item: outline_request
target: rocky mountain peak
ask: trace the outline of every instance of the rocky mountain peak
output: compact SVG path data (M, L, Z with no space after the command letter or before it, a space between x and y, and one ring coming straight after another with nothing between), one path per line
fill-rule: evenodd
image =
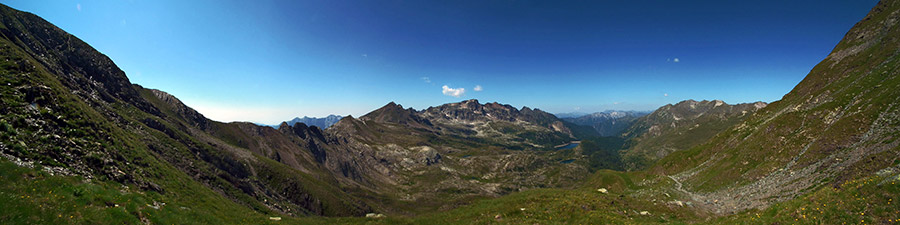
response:
M184 103L174 96L166 92L160 90L154 89L148 89L157 98L163 102L167 105L176 113L194 125L205 129L208 125L208 119L200 113L184 104Z
M470 100L466 100L460 103L463 108L475 108L480 107L482 106L477 99L468 99Z
M379 122L383 122L410 125L414 127L428 127L432 123L421 116L419 112L411 108L405 109L401 105L391 102L386 105L359 118L365 121L369 120Z
M764 102L760 101L753 103L753 105L756 109L760 109L766 107L768 104Z
M508 105L503 105L495 102L482 105L475 99L468 100L456 103L449 103L435 107L431 107L423 111L423 116L434 119L469 121L482 121L497 120L514 121L520 112L513 107Z

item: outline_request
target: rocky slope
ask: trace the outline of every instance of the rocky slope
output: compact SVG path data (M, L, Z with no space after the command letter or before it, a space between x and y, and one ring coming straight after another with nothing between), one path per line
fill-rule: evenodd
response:
M525 107L520 110L508 105L494 103L480 104L474 99L456 103L451 103L418 111L392 102L359 118L346 117L325 131L326 138L335 141L329 143L325 165L337 174L343 174L372 191L398 200L397 205L417 205L420 210L451 207L480 196L497 196L520 190L542 187L570 186L578 179L588 174L584 160L577 156L574 150L554 151L556 145L565 144L574 139L566 126L554 116L542 111Z
M719 100L703 101L685 100L674 105L668 104L647 115L636 120L632 126L628 128L621 135L626 141L622 153L624 162L627 170L638 170L643 169L669 154L676 151L685 150L704 142L721 132L740 122L768 104L761 102L731 105Z
M115 182L140 192L152 192L165 198L192 193L201 196L218 196L198 200L211 202L228 199L231 204L238 204L266 213L284 213L290 215L360 215L369 210L364 204L342 192L338 182L328 171L315 164L313 155L304 145L297 145L278 134L264 142L243 137L251 135L265 135L278 132L273 129L238 123L226 124L210 121L169 94L132 85L124 74L110 59L75 37L34 15L0 5L0 53L2 57L2 113L0 124L3 128L0 150L10 160L42 165L55 173L77 175L102 183ZM191 192L184 192L184 187L192 187ZM284 163L276 162L270 158L276 158Z

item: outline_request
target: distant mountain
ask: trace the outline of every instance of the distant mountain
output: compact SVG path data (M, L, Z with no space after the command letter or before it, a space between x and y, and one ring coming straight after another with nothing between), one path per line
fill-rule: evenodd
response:
M288 125L293 125L297 123L303 123L309 126L315 126L321 128L319 129L324 129L329 127L340 120L342 116L332 114L322 118L313 117L309 117L305 116L302 118L297 117L289 121L285 121ZM279 125L274 125L271 127L279 127Z
M626 129L631 126L636 119L645 115L649 114L649 112L627 111L617 111L612 110L608 111L595 113L573 118L563 118L563 120L579 125L590 126L594 128L600 136L618 136Z
M450 103L435 107L430 107L422 112L422 116L428 118L433 121L441 121L450 124L455 123L488 122L492 121L513 122L526 122L548 128L552 130L571 135L571 131L564 125L562 121L555 116L539 109L532 109L528 107L524 107L517 109L509 105L501 104L494 102L481 105L476 99L472 99L457 103Z
M554 113L554 115L561 119L572 118L580 117L586 115L590 114L589 113L581 112L569 112L565 113Z
M481 138L499 138L504 139L504 143L526 144L527 146L548 147L567 142L574 139L573 133L562 121L551 114L540 110L527 107L518 109L511 106L494 102L483 104L474 99L460 102L450 103L421 110L409 108L404 109L401 105L392 102L359 118L362 121L369 121L393 125L401 125L405 128L413 128L443 134L461 136L477 136ZM519 134L529 134L523 137Z

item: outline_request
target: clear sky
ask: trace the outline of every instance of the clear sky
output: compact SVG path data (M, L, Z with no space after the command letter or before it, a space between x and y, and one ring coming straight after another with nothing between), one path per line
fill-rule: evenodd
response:
M611 109L648 110L687 99L721 99L729 103L778 100L793 88L878 1L870 0L671 1L667 0L618 1L515 1L511 0L435 1L414 0L360 1L325 0L249 1L200 0L0 0L13 8L34 13L77 36L111 58L127 74L132 83L169 92L208 117L222 121L248 121L272 124L298 116L362 115L391 101L416 109L469 99L538 108L551 112L593 112Z

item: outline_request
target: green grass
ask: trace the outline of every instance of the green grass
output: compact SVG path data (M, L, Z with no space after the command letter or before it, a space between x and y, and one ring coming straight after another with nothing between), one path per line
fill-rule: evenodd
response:
M37 223L42 224L135 224L147 221L157 224L322 224L480 224L498 223L513 224L657 224L711 223L716 224L831 224L839 223L856 224L888 224L900 222L900 208L896 204L900 191L900 177L894 173L846 182L838 187L825 186L796 199L774 205L764 210L750 210L736 215L715 218L708 220L688 207L674 207L634 196L643 190L661 188L639 186L634 180L653 179L642 173L626 173L606 170L595 173L580 189L537 189L520 192L494 199L475 200L470 204L445 212L429 213L414 217L390 215L380 219L364 218L282 217L282 221L269 221L269 216L199 192L189 198L146 192L113 182L89 181L77 176L52 176L40 170L17 166L3 158L0 163L0 223L9 224ZM603 194L595 190L601 187L609 189L609 193ZM651 215L640 215L640 211L646 211Z
M52 176L38 168L20 167L5 159L0 159L0 223L7 224L137 224L145 221L157 224L181 224L185 223L206 224L267 223L268 216L257 213L207 191L202 191L202 187L187 185L181 189L173 188L169 191L179 193L165 194L142 191L133 186L119 184L115 182L88 180L78 176Z

